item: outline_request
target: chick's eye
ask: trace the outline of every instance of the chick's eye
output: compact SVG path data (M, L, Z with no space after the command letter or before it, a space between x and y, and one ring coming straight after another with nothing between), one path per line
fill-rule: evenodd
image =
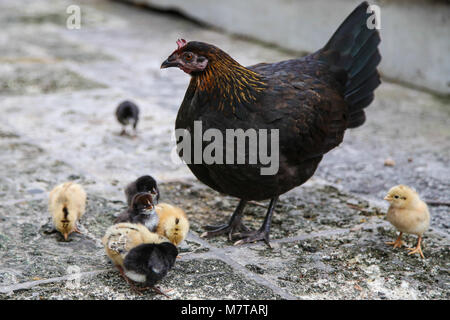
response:
M397 199L400 197L397 195L395 195L394 198Z

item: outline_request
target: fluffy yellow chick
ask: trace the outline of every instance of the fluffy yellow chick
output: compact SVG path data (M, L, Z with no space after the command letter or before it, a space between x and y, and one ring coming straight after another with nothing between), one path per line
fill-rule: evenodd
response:
M390 204L387 214L387 220L397 228L401 232L395 242L387 242L387 244L392 245L396 248L402 246L402 242L401 238L403 233L415 234L419 237L415 248L406 248L411 251L407 254L419 253L423 259L424 257L421 247L422 235L429 228L430 216L428 208L425 202L421 200L417 192L409 187L404 185L399 185L390 189L384 200L387 200Z
M173 206L169 204L165 203L159 203L155 208L156 212L159 217L159 223L156 232L161 235L165 236L167 238L176 246L180 244L186 237L189 230L189 222L186 214L181 208Z
M63 234L65 240L67 241L69 234L73 232L81 233L76 226L77 221L81 218L85 211L86 199L86 193L81 185L71 182L65 182L65 183L58 185L50 192L49 199L49 211L52 217L53 223L56 229Z

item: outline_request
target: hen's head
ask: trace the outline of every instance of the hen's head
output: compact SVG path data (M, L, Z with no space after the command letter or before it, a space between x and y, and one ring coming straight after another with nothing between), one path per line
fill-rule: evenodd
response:
M240 119L244 119L248 117L248 111L264 91L267 86L263 76L241 65L224 51L213 45L206 43L194 41L187 42L182 39L177 41L178 48L162 64L160 68L177 67L187 73L192 75L190 86L195 86L195 90L201 95L207 95L209 100L227 115L233 114Z
M203 42L193 41L188 42L183 39L178 39L177 44L178 48L162 63L161 68L177 67L189 74L204 71L207 67L209 63L212 63L216 59L224 55L229 56L218 48L212 45Z

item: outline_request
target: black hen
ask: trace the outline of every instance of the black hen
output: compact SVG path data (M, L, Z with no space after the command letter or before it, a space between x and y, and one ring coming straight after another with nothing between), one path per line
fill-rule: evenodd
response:
M127 125L132 124L133 130L134 130L134 134L136 134L136 129L139 118L139 109L137 105L130 101L123 101L123 102L119 104L116 110L116 116L117 120L121 123L123 127L122 130L121 135L125 135L126 133L126 127Z
M174 266L176 258L178 254L178 250L171 242L164 242L157 244L142 244L130 250L130 252L125 256L124 263L125 275L130 279L137 282L145 282L145 285L152 288L158 293L163 294L160 290L154 287L157 282L164 278L170 269Z
M136 180L126 186L125 193L127 200L128 205L130 206L132 199L134 195L140 192L148 192L152 194L154 201L155 206L159 202L160 194L156 181L153 177L149 175L145 175L140 177Z
M266 167L260 160L257 164L208 164L204 162L196 163L180 149L180 154L198 179L216 191L242 199L227 225L208 227L207 237L223 233L240 235L240 243L260 240L269 241L270 224L274 207L280 195L305 182L313 175L324 154L341 143L346 129L361 126L365 120L364 108L372 102L375 88L381 83L376 68L381 59L378 49L380 39L378 31L367 27L368 13L368 3L363 1L346 19L323 48L314 53L299 59L294 59L271 64L263 63L245 68L219 48L206 43L181 40L177 41L178 47L160 67L178 67L192 76L190 83L176 118L176 129L186 129L192 134L194 130L194 121L201 121L203 133L211 127L225 133L227 129L279 129L279 169L274 175L261 175L261 168ZM247 200L272 199L263 224L258 231L250 231L242 224L241 219ZM248 145L245 150L246 160L251 154ZM203 141L203 150L210 144ZM235 163L237 151L236 146L234 152ZM227 151L224 146L223 155Z
M159 222L159 217L155 210L155 205L153 202L153 198L151 194L146 192L143 192L135 194L128 209L126 210L118 216L114 223L128 222L135 223L139 223L145 225L151 232L155 231L158 226Z

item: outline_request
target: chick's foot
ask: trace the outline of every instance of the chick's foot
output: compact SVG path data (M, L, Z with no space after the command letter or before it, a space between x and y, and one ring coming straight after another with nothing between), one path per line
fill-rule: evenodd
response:
M152 289L158 294L163 295L168 298L170 299L170 296L169 296L163 291L159 288L155 286ZM168 292L172 290L173 289L170 289L165 292Z
M400 233L396 240L392 242L385 242L385 244L389 245L393 245L394 248L399 248L405 243L401 240L402 236L402 233Z
M405 248L410 251L408 254L409 255L417 253L421 254L420 255L423 259L425 258L422 251L421 246L421 237L419 237L417 244L418 245L414 248Z

